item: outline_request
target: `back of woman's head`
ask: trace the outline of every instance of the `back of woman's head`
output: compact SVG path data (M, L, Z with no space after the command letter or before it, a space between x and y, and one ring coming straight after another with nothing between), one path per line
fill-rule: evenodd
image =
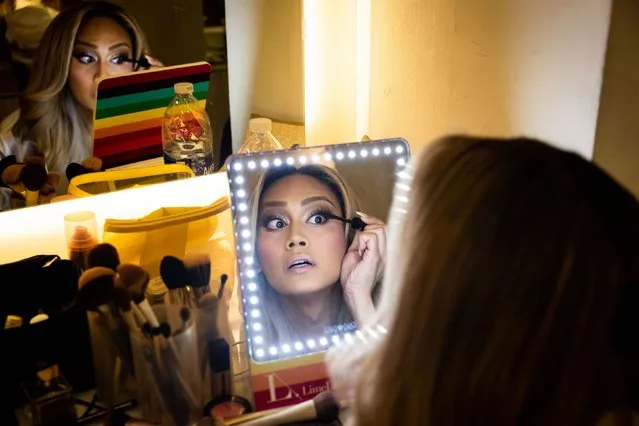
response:
M529 139L494 140L458 136L439 140L421 154L414 165L411 187L401 181L391 216L389 261L379 316L389 332L369 359L359 383L355 414L357 425L480 425L500 426L527 425L562 426L594 424L606 410L630 403L624 376L625 362L639 355L639 254L638 207L636 199L596 166L577 156Z

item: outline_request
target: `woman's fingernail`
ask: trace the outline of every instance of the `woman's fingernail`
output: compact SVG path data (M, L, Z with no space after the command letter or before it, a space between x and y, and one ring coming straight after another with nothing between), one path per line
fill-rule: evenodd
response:
M362 212L356 211L356 214L362 217L364 217L368 216L368 215Z

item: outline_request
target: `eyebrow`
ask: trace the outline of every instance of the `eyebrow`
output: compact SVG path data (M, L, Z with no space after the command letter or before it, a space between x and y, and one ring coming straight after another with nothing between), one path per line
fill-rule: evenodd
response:
M108 50L110 51L114 50L123 46L128 48L131 49L131 47L128 43L124 42L120 42L110 46ZM80 44L94 49L98 49L98 46L94 44L84 41L80 40L76 40L76 45Z
M302 200L301 205L304 206L315 202L322 201L327 202L333 206L336 207L334 203L328 198L324 196L312 196ZM263 207L284 207L288 204L284 201L269 201L263 203Z

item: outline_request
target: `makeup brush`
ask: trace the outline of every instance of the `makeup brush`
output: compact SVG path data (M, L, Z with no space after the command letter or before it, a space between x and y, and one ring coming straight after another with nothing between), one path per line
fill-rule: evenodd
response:
M46 204L50 203L52 199L56 194L57 187L60 181L61 177L60 173L54 172L49 172L46 179L45 183L40 191L40 197L37 204Z
M81 288L89 282L93 280L102 276L106 276L113 277L115 276L115 272L107 268L98 266L96 267L90 268L84 271L79 278L78 287Z
M109 304L113 299L115 273L107 268L100 267L97 267L86 270L80 277L80 286L75 303L87 310L97 311L106 316L110 315Z
M137 325L133 316L132 307L132 301L129 293L126 288L120 285L115 285L113 291L113 299L115 304L118 308L121 316L127 325L130 331L134 332L140 329Z
M232 392L231 385L232 385L230 369L231 369L230 354L230 350L228 342L223 338L219 338L208 342L209 365L211 369L211 394L213 398L230 396Z
M30 164L25 164L20 173L20 180L24 185L26 189L26 203L27 207L37 205L39 196L39 192L45 184L48 175L46 168L40 164L28 163Z
M26 189L24 185L20 180L20 175L23 168L25 164L14 164L9 166L3 171L2 176L2 180L6 186L10 188L16 193L23 196Z
M184 258L183 262L188 275L188 283L194 294L197 303L205 293L210 293L210 286L211 266L210 255L201 253L203 254L193 254Z
M182 325L176 330L175 335L177 335L185 331L188 326L191 317L191 313L190 309L186 307L182 307L180 310L179 314L182 321Z
M158 328L159 333L165 340L160 342L160 347L166 343L170 348L173 360L174 368L171 368L179 386L182 390L177 394L186 396L190 407L197 407L200 405L188 381L184 377L184 372L185 370L180 357L174 338L173 339L171 328L167 322L162 322Z
M96 157L92 157L82 161L81 166L82 166L94 172L100 171L102 168L103 163L102 160Z
M349 219L334 215L330 214L325 214L325 218L337 220L351 225L351 227L355 230L363 231L367 224L359 217L355 216L351 219Z
M219 300L213 293L208 293L201 298L199 308L196 312L196 324L206 324L206 327L197 327L198 339L201 345L208 348L208 344L222 337L220 330L218 318L219 318ZM208 355L208 351L201 351L200 366L202 372L206 371L206 366L211 364Z
M100 266L108 268L116 272L120 262L119 255L117 249L112 245L108 243L101 243L94 247L88 254L88 266L90 267Z
M10 156L3 157L0 161L0 177L2 176L4 172L8 167L16 164L17 163L16 156L14 155L8 155ZM0 181L0 186L8 186L2 181Z
M75 177L85 174L91 173L95 171L76 163L70 163L67 167L65 171L66 176L69 181L70 181Z
M316 420L327 423L337 420L339 416L340 407L332 391L323 391L311 400L283 409L273 414L241 424L244 426L276 426L281 424L294 423Z
M24 162L25 166L27 164L31 164L41 166L45 168L46 170L46 163L44 157L40 156L27 156L29 157L25 157Z
M225 286L228 279L228 275L226 274L222 274L220 278L220 285L217 294L218 299L222 299L223 297Z
M152 327L157 328L159 323L154 313L145 297L145 292L150 279L148 272L139 266L130 264L123 264L118 266L117 272L122 283L129 293L133 301L140 309Z
M185 306L193 308L198 307L194 299L187 288L189 277L188 271L183 261L173 256L165 256L160 263L160 274L163 281L169 290L168 295L168 304Z

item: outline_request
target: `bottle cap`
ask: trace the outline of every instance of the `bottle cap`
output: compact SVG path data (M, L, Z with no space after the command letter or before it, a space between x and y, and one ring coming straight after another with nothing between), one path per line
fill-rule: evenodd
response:
M272 121L267 118L254 118L249 120L249 130L254 133L259 133L270 132L272 128Z
M180 83L176 83L174 86L174 91L176 95L179 95L192 94L194 90L193 85L192 83L184 82Z

